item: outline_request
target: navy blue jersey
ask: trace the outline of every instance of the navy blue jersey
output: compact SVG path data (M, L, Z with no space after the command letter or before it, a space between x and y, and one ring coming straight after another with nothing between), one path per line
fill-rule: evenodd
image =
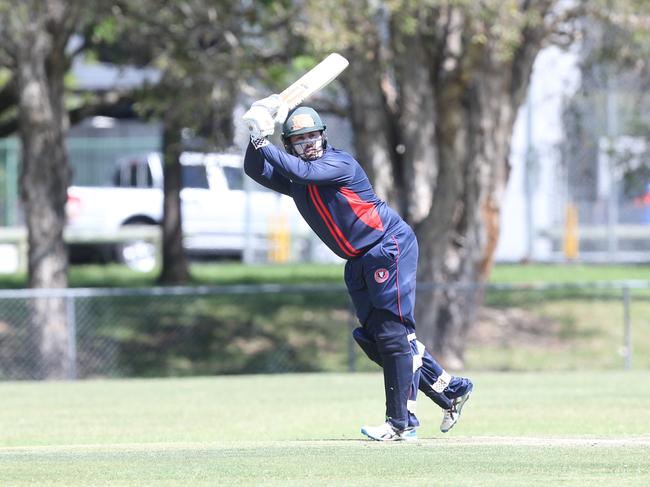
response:
M246 152L244 168L247 175L264 186L292 197L298 209L308 224L319 237L334 253L347 260L362 254L396 226L402 223L400 216L376 196L365 172L354 158L346 152L329 147L324 152L323 156L313 161L306 161L289 154L270 144L257 150L250 143Z

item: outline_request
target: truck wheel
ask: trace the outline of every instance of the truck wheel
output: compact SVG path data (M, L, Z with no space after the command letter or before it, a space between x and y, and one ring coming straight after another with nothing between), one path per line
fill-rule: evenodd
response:
M138 272L150 272L154 270L156 266L156 248L154 244L148 241L142 240L135 240L116 245L116 255L118 262L124 264L131 269ZM142 225L142 222L133 222L132 224Z

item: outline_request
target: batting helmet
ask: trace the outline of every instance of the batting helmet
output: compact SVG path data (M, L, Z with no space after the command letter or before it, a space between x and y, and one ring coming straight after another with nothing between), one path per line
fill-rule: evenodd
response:
M326 127L317 112L312 108L302 106L304 107L299 107L290 112L283 125L282 130L282 136L285 141L289 137L315 131L324 131Z

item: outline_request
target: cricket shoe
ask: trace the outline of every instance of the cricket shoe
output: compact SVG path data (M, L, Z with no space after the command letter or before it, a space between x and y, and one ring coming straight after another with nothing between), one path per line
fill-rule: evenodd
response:
M444 433L448 432L457 422L461 414L462 409L465 404L469 398L472 391L471 389L463 395L452 400L452 408L444 411L443 419L440 426L440 431Z
M402 431L396 430L388 421L378 426L363 426L360 432L369 437L370 439L378 441L413 441L417 440L417 433L415 427L409 427Z

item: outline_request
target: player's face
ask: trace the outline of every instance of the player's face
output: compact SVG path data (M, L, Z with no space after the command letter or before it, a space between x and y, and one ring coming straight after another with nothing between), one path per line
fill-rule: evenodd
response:
M314 160L323 156L323 141L322 132L318 131L314 131L302 134L289 137L289 140L295 153L304 160Z

